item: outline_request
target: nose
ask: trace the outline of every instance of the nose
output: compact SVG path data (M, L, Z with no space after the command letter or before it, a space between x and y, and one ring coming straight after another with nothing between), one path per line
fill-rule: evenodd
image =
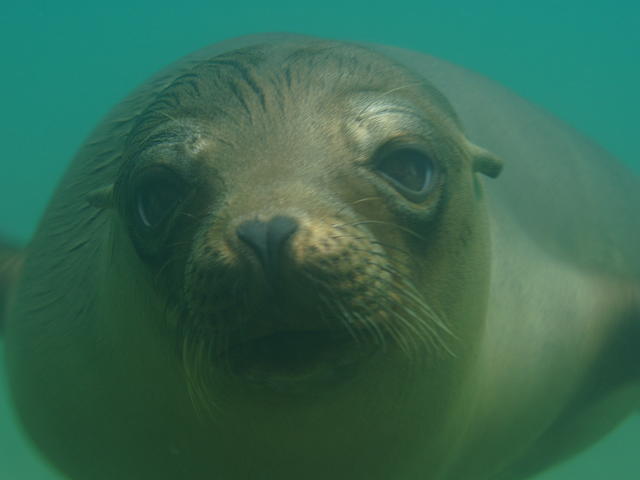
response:
M253 250L264 268L266 275L272 279L277 278L281 262L282 251L288 240L298 230L298 224L295 219L287 216L276 216L267 221L263 221L255 219L246 221L240 224L236 229L237 236Z

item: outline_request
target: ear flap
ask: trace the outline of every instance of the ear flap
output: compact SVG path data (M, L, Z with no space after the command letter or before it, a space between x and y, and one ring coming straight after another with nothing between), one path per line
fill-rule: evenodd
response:
M498 177L502 170L503 166L502 160L497 157L492 153L476 145L469 142L468 145L468 150L471 156L472 168L474 172L481 173L491 178L495 178Z
M108 185L110 186L100 188L93 191L89 193L86 197L87 202L92 206L100 209L111 208L114 206L113 189L114 191L113 185Z

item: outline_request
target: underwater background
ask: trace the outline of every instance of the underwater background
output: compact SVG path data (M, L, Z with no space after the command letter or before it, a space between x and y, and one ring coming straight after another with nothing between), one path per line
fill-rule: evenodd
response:
M640 171L640 116L640 1L547 0L525 1L460 0L447 2L390 0L344 1L162 1L140 0L99 2L53 0L3 0L0 10L0 108L0 233L18 242L27 242L58 180L79 145L108 109L154 72L170 62L202 46L237 35L271 31L287 31L341 39L383 43L427 52L478 71L511 88L522 96L546 108ZM594 448L537 478L541 480L640 479L640 420L636 415ZM11 412L0 355L0 480L52 480L57 478L30 449Z

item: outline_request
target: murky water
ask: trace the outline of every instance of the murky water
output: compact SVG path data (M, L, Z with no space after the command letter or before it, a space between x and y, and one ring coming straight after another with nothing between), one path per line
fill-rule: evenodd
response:
M447 6L430 6L430 2L324 1L311 5L306 2L186 2L116 1L95 6L87 2L28 1L19 4L14 1L0 9L0 41L3 46L1 85L3 95L0 129L2 136L0 187L0 231L24 242L28 238L58 178L76 148L105 111L156 69L192 50L221 39L247 33L270 31L287 31L391 44L426 51L484 73L545 107L601 143L621 159L640 168L637 143L640 73L640 5L632 2L617 2L615 7L603 2L481 2L462 0ZM638 462L635 452L640 432L640 421L634 417L600 444L574 460L540 477L546 480L636 479ZM29 451L14 422L3 383L0 389L0 479L54 479Z

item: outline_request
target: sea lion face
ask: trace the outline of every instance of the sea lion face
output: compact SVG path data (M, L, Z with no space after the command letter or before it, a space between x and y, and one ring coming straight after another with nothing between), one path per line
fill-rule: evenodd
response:
M461 134L454 112L434 88L404 69L362 48L329 44L300 50L276 61L260 48L247 49L211 59L176 79L148 106L127 138L124 163L114 190L118 214L155 289L167 297L167 327L173 329L193 388L201 392L216 378L230 376L278 390L294 391L324 387L351 377L372 356L400 353L410 364L450 357L481 323L486 267L486 245L479 186L473 172L474 150Z

